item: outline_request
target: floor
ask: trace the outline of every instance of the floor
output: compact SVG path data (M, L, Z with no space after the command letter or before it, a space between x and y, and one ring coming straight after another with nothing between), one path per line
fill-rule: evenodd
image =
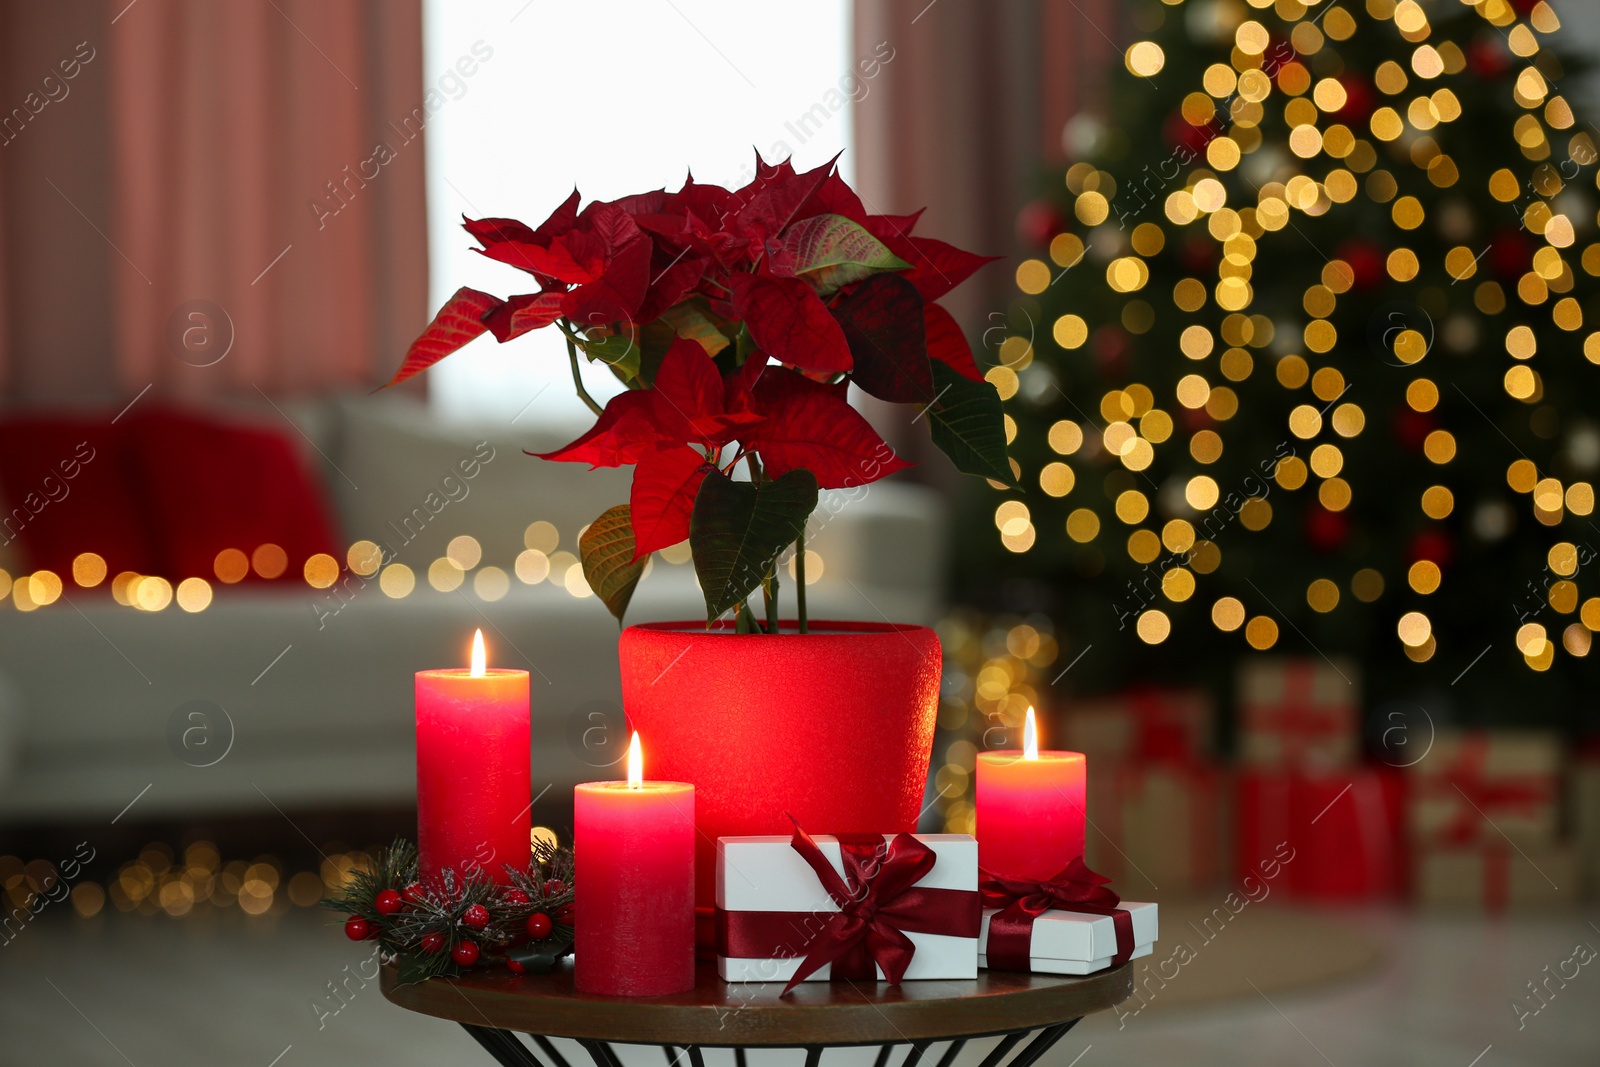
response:
M1221 1001L1179 1006L1163 1013L1158 989L1138 1015L1104 1014L1087 1018L1061 1045L1046 1067L1064 1067L1082 1054L1081 1067L1110 1067L1122 1064L1248 1064L1383 1067L1486 1067L1600 1064L1600 962L1582 963L1600 951L1600 905L1577 910L1485 922L1478 917L1387 912L1346 913L1337 917L1386 945L1387 959L1365 976L1296 991L1245 994ZM1541 983L1542 999L1535 999L1528 983ZM1181 970L1173 986L1187 978Z
M370 950L345 940L326 914L313 910L254 920L233 910L178 920L106 913L91 920L45 912L0 950L0 1065L40 1064L289 1067L489 1063L459 1028L397 1010L357 977ZM1169 982L1149 981L1141 1010L1089 1017L1040 1062L1045 1067L1110 1067L1117 1064L1234 1064L1480 1067L1600 1064L1600 963L1586 963L1600 947L1600 905L1584 909L1486 922L1470 916L1419 916L1398 911L1322 913L1386 946L1382 961L1318 987L1271 986L1217 999L1206 994L1225 985L1214 971L1243 966L1217 949L1212 973L1199 965L1211 949L1194 937L1195 965L1168 968ZM642 1048L626 1067L661 1067L660 1050ZM1182 939L1180 930L1164 930L1158 960ZM1259 918L1241 913L1236 924L1274 922L1264 907ZM342 984L343 1000L333 998L329 983ZM1534 999L1529 983L1541 983L1542 999Z

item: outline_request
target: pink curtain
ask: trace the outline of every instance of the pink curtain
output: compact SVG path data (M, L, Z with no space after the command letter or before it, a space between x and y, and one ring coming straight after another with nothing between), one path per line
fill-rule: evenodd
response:
M0 230L10 324L0 343L8 397L28 403L131 397L151 384L158 395L201 397L284 395L370 387L383 381L427 316L423 144L414 115L423 105L420 0L149 0L40 5L0 2L0 36L10 29L0 108L83 42L95 57L82 64L68 97L44 110L16 142L0 146L0 176L6 195ZM37 300L64 311L63 292L77 315L99 319L98 330L76 324L57 334L30 320ZM68 166L73 151L99 161L99 167ZM15 226L19 218L47 217L49 226Z
M1062 128L1076 113L1102 105L1107 64L1120 62L1119 5L1111 0L857 0L854 17L854 55L868 55L883 42L894 50L868 94L855 105L857 179L871 210L898 213L928 207L918 230L994 256L1018 253L1017 211L1036 194L1040 167L1062 160ZM1004 314L1016 297L1013 258L986 268L943 300L961 322L974 346L1003 337ZM932 455L925 434L892 432L891 445L913 459ZM936 460L930 470L949 470ZM894 420L878 420L887 431Z
M118 397L111 351L110 249L101 233L109 223L109 139L107 135L108 87L104 48L111 16L101 3L32 4L18 0L0 0L0 287L0 394L8 400L66 402L86 394L101 402Z
M7 256L0 254L0 387L4 384L6 370L9 364L9 355L12 329L9 312L9 302L10 288L7 267ZM0 252L6 248L6 212L0 208ZM6 203L5 167L0 164L0 205Z
M897 213L928 206L920 229L989 255L1015 252L1016 211L1034 195L1034 181L1041 165L1062 160L1061 128L1077 113L1101 106L1107 63L1120 62L1117 0L861 0L854 7L854 50L866 55L881 41L895 49L869 93L855 105L857 176L863 193L878 209ZM946 301L969 330L983 330L989 312L1004 307L1014 293L1009 271L997 265L951 295Z

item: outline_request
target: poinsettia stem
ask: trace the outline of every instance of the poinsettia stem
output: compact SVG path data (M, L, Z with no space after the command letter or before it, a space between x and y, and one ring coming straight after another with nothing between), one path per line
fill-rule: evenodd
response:
M766 571L761 580L761 585L766 621L766 632L776 634L780 629L780 615L778 601L778 564L776 555L767 562ZM765 477L759 458L755 453L745 453L744 457L748 466L752 483L758 487L764 483Z
M795 559L795 568L798 632L804 634L809 632L806 601L806 578L805 565L806 555L804 530L795 541L796 554Z
M767 624L768 633L778 633L780 628L778 593L779 589L778 563L775 557L769 565L768 573L763 584L763 595L766 612Z
M578 396L596 416L602 415L603 409L589 394L585 388L581 376L577 351L572 335L564 330L573 379Z

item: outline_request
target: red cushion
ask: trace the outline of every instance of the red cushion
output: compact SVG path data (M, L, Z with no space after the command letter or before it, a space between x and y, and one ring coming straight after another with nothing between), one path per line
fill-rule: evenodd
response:
M342 558L319 482L308 473L288 435L291 431L233 424L187 412L153 406L124 420L130 455L149 514L160 574L175 582L194 575L215 582L215 559L223 549L236 548L249 557L261 545L274 544L286 551L288 560L282 579L300 580L305 559L320 552ZM252 569L250 580L260 580Z
M15 542L20 565L28 569L49 569L69 579L74 557L85 552L96 552L106 561L110 575L127 570L150 574L157 563L153 542L131 487L122 425L112 425L110 417L28 416L0 422L0 547Z

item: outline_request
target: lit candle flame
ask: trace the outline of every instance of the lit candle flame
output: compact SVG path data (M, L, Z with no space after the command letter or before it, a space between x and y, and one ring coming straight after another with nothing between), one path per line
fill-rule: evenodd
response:
M486 655L482 632L479 628L475 633L472 647L470 665L470 677L484 677L486 673Z
M630 789L642 789L642 755L638 731L633 731L631 739L627 759L628 785Z
M1029 760L1038 760L1038 742L1034 708L1029 706L1026 713L1023 734L1023 758Z

